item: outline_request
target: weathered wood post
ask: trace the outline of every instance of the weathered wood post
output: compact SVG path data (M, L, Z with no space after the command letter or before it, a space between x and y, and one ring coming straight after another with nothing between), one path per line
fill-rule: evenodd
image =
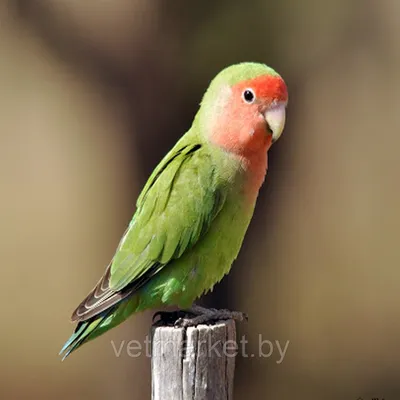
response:
M211 325L199 325L195 327L179 328L168 326L152 327L152 400L233 400L233 385L235 362L235 357L237 353L236 332L235 322L231 320L219 321Z

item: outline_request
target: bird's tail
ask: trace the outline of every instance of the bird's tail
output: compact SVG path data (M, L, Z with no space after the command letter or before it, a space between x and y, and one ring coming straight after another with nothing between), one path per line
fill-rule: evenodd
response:
M59 354L63 356L62 360L64 360L70 353L78 348L90 340L91 340L105 332L105 330L101 329L105 322L109 316L107 312L107 315L100 315L90 320L79 322L75 329L73 333L64 345Z
M112 328L118 325L129 317L134 312L138 310L137 308L138 304L137 298L134 297L123 301L120 303L85 321L78 322L74 332L64 345L60 352L63 357L62 361L71 353L87 342L101 335Z

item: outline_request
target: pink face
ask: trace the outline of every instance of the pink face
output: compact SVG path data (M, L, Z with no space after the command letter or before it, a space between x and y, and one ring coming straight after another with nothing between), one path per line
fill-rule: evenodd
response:
M235 153L241 156L248 157L260 152L265 153L271 145L273 141L277 140L282 132L285 120L285 109L287 104L288 96L286 84L280 76L263 75L256 78L240 82L221 96L221 112L219 112L215 122L212 137L212 141L228 151Z

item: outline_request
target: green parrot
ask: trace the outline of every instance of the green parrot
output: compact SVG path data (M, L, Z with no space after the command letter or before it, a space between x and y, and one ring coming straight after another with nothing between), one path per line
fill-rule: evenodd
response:
M195 299L209 290L228 273L239 252L254 209L259 190L267 173L267 151L283 132L288 95L285 81L273 69L263 64L249 62L230 66L220 72L212 81L203 98L192 125L154 170L143 189L137 201L135 214L120 242L113 258L99 282L73 313L72 320L78 322L75 330L61 351L65 358L77 348L123 322L132 314L148 309L172 305L184 310L190 309ZM197 318L193 318L193 324L212 317L205 309L194 306L191 310ZM222 317L238 317L226 312ZM183 320L186 326L191 324L190 320ZM213 310L214 316L218 318L218 310Z

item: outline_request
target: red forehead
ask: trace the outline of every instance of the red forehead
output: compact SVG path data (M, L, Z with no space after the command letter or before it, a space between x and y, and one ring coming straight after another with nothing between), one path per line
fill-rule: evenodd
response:
M288 99L288 94L287 87L283 79L280 76L262 75L261 76L241 82L235 85L235 89L236 88L240 90L247 88L251 88L254 90L257 97L260 98L282 101L286 102Z

